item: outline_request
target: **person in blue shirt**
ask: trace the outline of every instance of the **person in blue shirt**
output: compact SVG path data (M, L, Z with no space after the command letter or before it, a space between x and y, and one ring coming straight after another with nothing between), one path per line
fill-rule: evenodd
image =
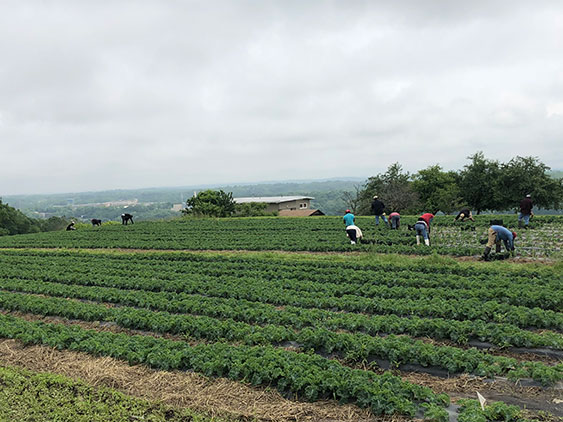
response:
M346 211L346 213L343 217L344 224L347 226L354 225L355 216L351 212L348 208Z
M355 216L351 213L349 208L343 218L344 223L346 227L346 233L350 240L352 245L355 245L357 241L361 239L363 235L359 227L355 226Z
M483 256L483 260L488 260L491 249L495 245L497 254L501 251L501 241L503 241L507 251L512 253L515 249L514 245L514 241L517 236L515 232L511 231L504 227L499 225L492 225L488 230L488 239Z

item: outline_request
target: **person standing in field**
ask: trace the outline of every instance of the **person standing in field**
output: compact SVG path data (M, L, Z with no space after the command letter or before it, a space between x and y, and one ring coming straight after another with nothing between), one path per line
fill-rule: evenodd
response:
M395 229L395 230L399 229L400 225L400 214L397 212L392 212L389 216L389 223L391 227L391 229Z
M492 225L488 230L488 241L485 248L484 253L482 258L485 260L489 260L489 255L494 244L495 246L495 252L500 254L501 248L501 241L503 241L505 246L506 250L512 254L515 249L514 245L514 241L518 235L513 231L511 231L504 227L499 225Z
M434 215L430 213L425 213L419 217L417 221L414 226L414 230L416 231L416 239L417 245L420 245L420 236L422 236L424 240L425 246L430 246L430 238L429 240L431 222L434 217Z
M532 209L533 205L530 194L527 194L525 198L521 200L520 205L520 212L518 218L518 225L520 228L524 225L527 230L529 221L533 214Z
M343 218L346 229L346 233L350 240L353 245L360 239L364 236L361 231L355 224L355 217L348 208Z
M379 225L379 219L382 218L385 223L388 224L388 221L384 213L385 207L384 203L379 199L377 195L375 195L371 204L371 208L372 212L375 216L376 227L377 226Z
M462 222L464 222L466 218L467 219L474 222L475 221L469 208L463 208L454 219L454 221L457 221L458 219Z

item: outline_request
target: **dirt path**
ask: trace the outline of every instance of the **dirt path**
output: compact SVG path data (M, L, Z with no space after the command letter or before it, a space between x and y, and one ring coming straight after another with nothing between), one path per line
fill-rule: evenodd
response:
M43 251L57 251L106 252L110 253L114 252L129 253L175 253L210 254L243 254L250 255L271 254L290 255L297 256L301 255L306 256L323 256L330 257L337 256L360 257L377 256L382 257L394 255L402 257L424 259L433 255L400 254L388 253L381 253L362 251L297 251L275 250L250 250L242 249L238 250L228 249L222 250L204 249L200 250L184 249L146 249L124 248L35 248L31 247L17 248L12 247L8 248L4 247L0 247L0 251L5 250L16 250L25 249ZM542 257L535 258L516 256L516 257L503 260L500 262L516 264L534 264L552 265L556 264L560 260ZM479 256L464 256L440 255L442 258L460 262L476 263L483 262Z

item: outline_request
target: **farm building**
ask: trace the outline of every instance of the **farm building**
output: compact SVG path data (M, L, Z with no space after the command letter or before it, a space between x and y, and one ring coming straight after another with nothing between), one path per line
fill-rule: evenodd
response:
M322 211L318 210L308 209L303 209L301 210L283 210L279 211L279 216L286 217L299 217L320 216L325 215Z
M248 197L234 198L234 201L239 204L248 203L264 203L268 204L266 211L270 212L286 210L306 210L310 209L310 201L315 198L304 196L277 196L273 197Z

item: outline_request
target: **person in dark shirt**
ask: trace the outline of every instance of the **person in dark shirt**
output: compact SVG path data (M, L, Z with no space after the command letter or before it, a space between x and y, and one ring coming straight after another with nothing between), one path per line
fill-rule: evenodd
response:
M466 219L470 220L474 222L475 221L469 208L465 208L461 210L455 218L454 221L456 221L459 219L462 223Z
M374 199L373 200L371 206L372 213L375 215L376 227L379 223L379 219L382 218L385 223L388 224L388 221L384 213L385 206L383 202L379 199L377 195L372 198Z
M75 222L74 221L70 221L72 222L66 227L66 231L69 231L76 230L75 226Z
M520 228L524 226L527 230L530 218L533 216L532 208L533 206L530 193L520 202L520 212L518 218L518 225Z

